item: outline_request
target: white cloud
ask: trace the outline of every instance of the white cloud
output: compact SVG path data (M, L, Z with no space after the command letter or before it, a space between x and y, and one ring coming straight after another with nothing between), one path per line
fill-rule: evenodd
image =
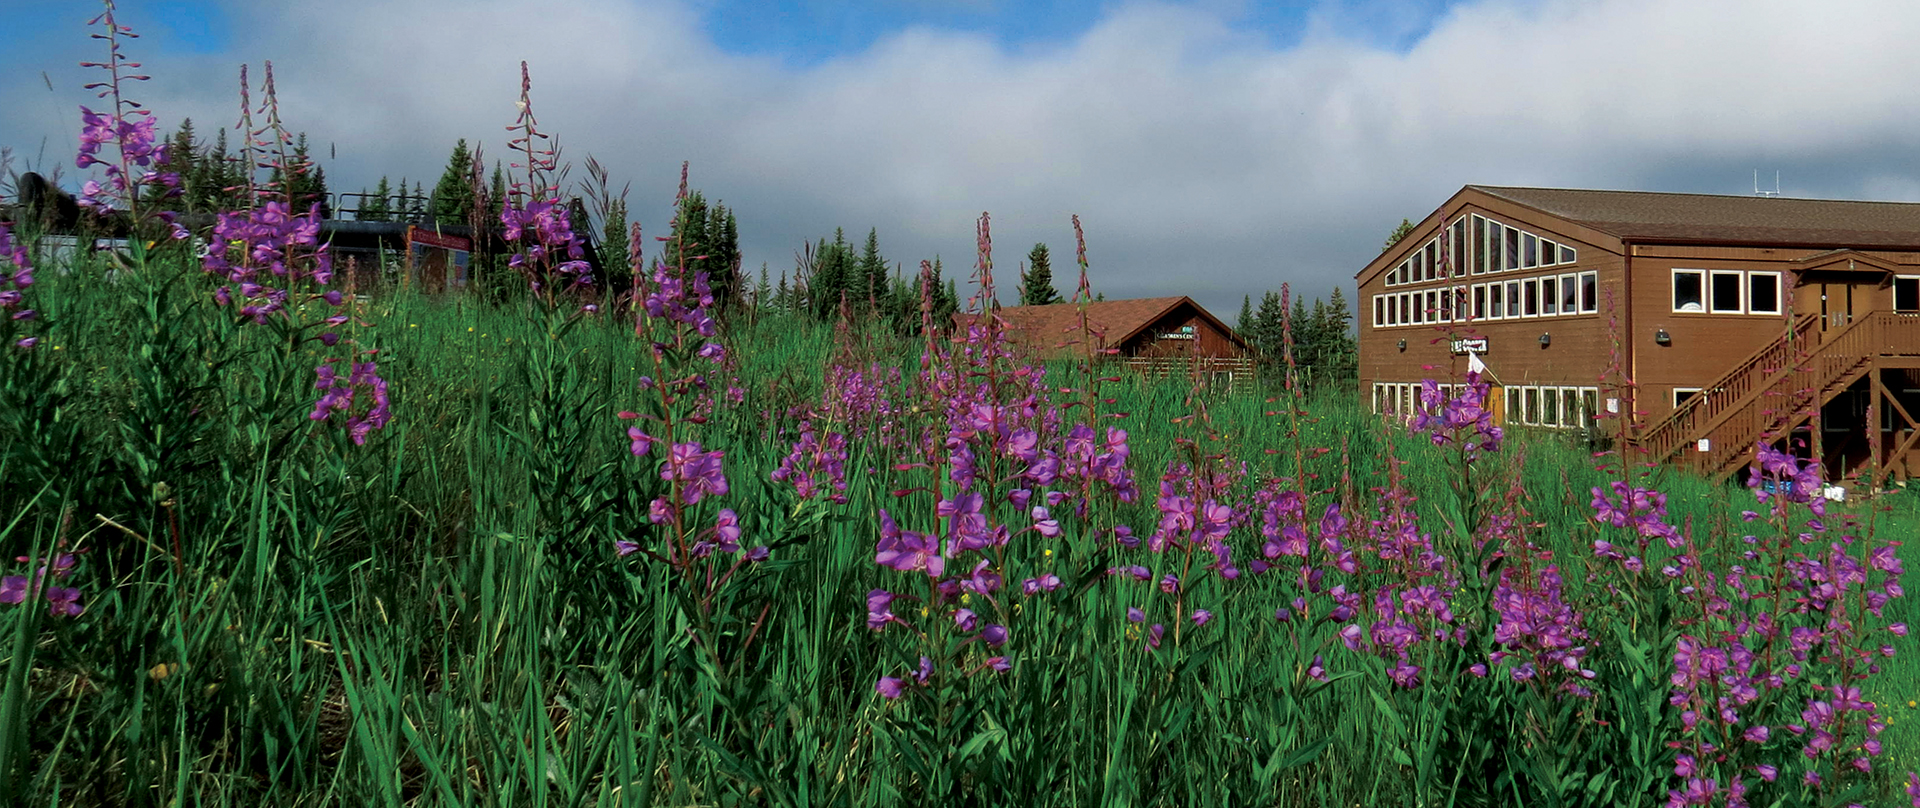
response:
M1920 199L1920 172L1909 151L1920 117L1920 57L1906 44L1920 39L1920 7L1896 1L1823 4L1769 0L1480 2L1452 7L1403 52L1347 37L1353 26L1316 21L1300 44L1275 50L1269 37L1240 29L1236 3L1119 5L1075 40L1009 49L974 34L919 28L893 33L868 50L802 69L726 53L707 39L693 7L594 0L346 2L246 8L244 52L170 66L185 80L157 80L148 100L165 115L232 123L232 64L273 57L289 124L341 149L328 174L339 191L401 172L431 186L455 137L481 138L492 157L503 157L522 57L532 61L535 111L576 161L592 152L635 188L632 200L650 233L661 233L682 160L692 160L693 184L739 213L749 266L788 267L799 244L844 225L856 237L877 226L886 254L909 265L939 252L953 271L971 265L974 216L992 210L1003 277L1036 240L1071 256L1070 213L1086 221L1097 287L1114 296L1190 293L1230 317L1237 298L1292 281L1316 295L1347 281L1401 217L1418 219L1467 182L1741 193L1755 170L1782 169L1790 194ZM50 124L37 72L12 70L19 83L0 86L0 102L30 99L28 120L0 125L0 140L29 151ZM1371 19L1393 14L1397 2L1363 5Z

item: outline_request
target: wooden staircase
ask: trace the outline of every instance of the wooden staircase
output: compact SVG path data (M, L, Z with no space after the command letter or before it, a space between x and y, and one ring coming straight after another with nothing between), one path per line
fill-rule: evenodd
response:
M1808 419L1814 410L1839 395L1890 357L1908 359L1899 365L1912 367L1911 357L1920 356L1920 317L1883 310L1865 314L1842 328L1821 335L1819 315L1801 315L1781 338L1756 352L1640 434L1637 441L1656 462L1678 462L1721 480L1747 465L1759 440L1781 438Z

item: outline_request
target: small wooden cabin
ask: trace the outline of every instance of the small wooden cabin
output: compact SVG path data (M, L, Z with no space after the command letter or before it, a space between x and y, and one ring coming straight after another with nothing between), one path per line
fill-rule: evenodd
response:
M1686 464L1723 478L1749 465L1756 443L1768 441L1822 461L1831 480L1870 463L1879 478L1920 474L1920 204L1737 196L1477 186L1466 186L1358 273L1360 384L1380 412L1408 412L1421 379L1455 380L1478 360L1502 391L1500 415L1507 425L1565 429L1588 428L1601 413L1624 413L1628 438L1656 460Z
M1132 372L1152 378L1187 377L1197 374L1211 385L1227 388L1252 384L1256 371L1251 349L1243 338L1188 296L1098 301L1085 304L1088 330L1094 334L1094 350L1116 349L1110 356ZM996 311L1009 330L1009 340L1028 355L1041 359L1068 359L1083 356L1086 349L1081 340L1081 305L1072 303L1001 308ZM964 329L977 315L958 313L955 323Z

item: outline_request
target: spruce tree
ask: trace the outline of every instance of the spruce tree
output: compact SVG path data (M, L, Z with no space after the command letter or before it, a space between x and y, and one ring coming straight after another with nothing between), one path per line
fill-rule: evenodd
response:
M1243 295L1243 303L1236 320L1235 329L1245 337L1253 323L1253 316L1250 295Z
M759 274L759 279L754 291L753 298L751 302L753 309L764 311L769 310L772 293L772 288L770 282L769 267L764 261Z
M705 251L707 258L702 262L715 298L723 310L742 308L747 288L740 272L740 256L738 244L737 221L731 210L717 201L708 212Z
M474 194L469 179L472 157L465 139L460 137L453 149L442 175L433 190L431 201L431 212L434 221L443 226L467 225L474 201Z
M371 195L363 197L357 216L360 221L379 222L390 222L392 210L389 200L393 192L388 178L383 174Z
M417 223L426 221L427 211L426 205L427 197L422 185L417 180L414 184L413 191L408 200L407 214L408 220Z
M1414 230L1414 226L1410 220L1403 218L1402 222L1392 230L1386 239L1381 250L1383 253L1390 249Z
M1270 290L1265 292L1254 316L1254 324L1249 333L1249 341L1255 349L1262 367L1270 371L1275 364L1281 361L1280 354L1284 312L1279 294Z
M872 313L878 315L889 310L888 301L891 292L886 264L879 251L877 239L877 228L871 228L856 270L853 275L854 281L851 296L858 299L854 301L854 309L865 311L872 303Z
M1020 291L1020 305L1047 305L1062 302L1062 298L1053 285L1048 248L1044 243L1037 243L1030 252L1028 258L1028 265Z

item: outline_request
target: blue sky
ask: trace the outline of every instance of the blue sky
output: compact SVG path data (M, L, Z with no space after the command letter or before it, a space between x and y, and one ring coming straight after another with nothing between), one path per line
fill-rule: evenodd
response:
M237 68L274 61L287 126L312 136L334 191L359 190L386 176L432 185L457 137L504 156L522 58L531 64L536 111L576 164L590 154L610 168L649 233L663 231L682 161L690 162L694 186L736 210L748 267L787 271L799 246L841 228L857 236L875 228L886 256L908 267L938 255L950 267L972 265L974 220L992 211L1000 264L1013 265L1037 241L1070 251L1072 214L1085 222L1096 287L1112 297L1190 294L1229 317L1242 299L1289 282L1311 296L1348 283L1400 218L1420 219L1466 183L1742 194L1777 169L1787 195L1919 201L1920 7L1909 0L1458 0L1337 0L1288 4L1235 0L856 0L374 0L207 2L124 0L120 15L144 35L126 48L155 78L132 89L169 130L190 116L203 136L237 119ZM70 161L88 74L73 65L102 56L82 25L99 7L83 0L41 0L8 8L13 43L0 58L0 147L12 147L16 169L65 167L61 182L78 185Z

